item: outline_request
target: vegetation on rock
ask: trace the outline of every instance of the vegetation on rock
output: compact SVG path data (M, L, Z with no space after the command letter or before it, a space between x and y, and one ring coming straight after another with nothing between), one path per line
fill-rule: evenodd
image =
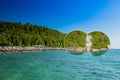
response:
M108 37L105 33L97 31L95 31L88 34L92 36L92 48L96 49L107 48L108 48L109 44L110 46L110 41Z
M85 47L86 43L86 38L87 34L85 32L79 31L73 31L71 32L65 36L64 43L66 48L72 48Z

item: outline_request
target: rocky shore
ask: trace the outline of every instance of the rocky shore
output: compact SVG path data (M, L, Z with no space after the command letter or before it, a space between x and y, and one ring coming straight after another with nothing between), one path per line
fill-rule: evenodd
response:
M91 49L88 51L87 47L82 47L84 48L78 47L80 48L66 48L67 51L72 52L98 52L107 51L109 49L107 48L95 49Z
M86 47L80 48L82 47L76 48L54 48L50 47L38 46L22 47L23 46L0 46L0 52L23 52L36 51L41 51L54 50L66 50L70 52L89 52L102 51L107 51L108 49L108 48L94 49L89 50L91 51L87 51Z
M53 48L49 47L37 46L26 47L16 46L0 46L0 52L20 52L33 51L40 51L53 50L65 50L65 48Z

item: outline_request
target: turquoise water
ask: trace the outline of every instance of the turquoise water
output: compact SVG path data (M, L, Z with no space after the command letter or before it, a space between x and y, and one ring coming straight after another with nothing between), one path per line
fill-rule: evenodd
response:
M0 80L120 80L120 50L114 49L112 49L110 50L104 54L102 53L80 53L81 54L77 53L78 54L72 53L72 54L67 51L59 51L61 50L56 51L52 51L36 52L22 52L7 54L0 54ZM99 55L94 55L96 54L101 54Z

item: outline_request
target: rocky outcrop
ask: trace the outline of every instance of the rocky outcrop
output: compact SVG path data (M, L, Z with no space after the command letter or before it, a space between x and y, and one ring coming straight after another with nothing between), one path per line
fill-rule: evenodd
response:
M36 46L25 47L17 46L0 46L0 52L18 52L31 51L39 51L52 50L66 50L63 48L53 48L49 47L39 46L38 45Z
M92 43L91 39L92 41L92 36L88 35L87 34L86 42L86 46L85 50L86 52L90 52L92 47Z
M102 49L91 49L92 52L99 51L107 51L109 49L105 48L100 48Z
M108 44L107 48L103 48L97 49L92 48L92 36L88 35L87 36L86 41L86 45L85 50L86 52L90 52L101 51L107 51L109 49L109 45Z
M85 48L83 47L79 47L77 48L66 48L67 51L72 52L85 52Z

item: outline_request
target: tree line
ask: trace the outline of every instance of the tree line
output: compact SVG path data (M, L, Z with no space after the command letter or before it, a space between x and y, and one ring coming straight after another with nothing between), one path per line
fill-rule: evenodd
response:
M48 47L64 47L64 38L65 34L60 32L56 30L54 30L44 26L41 26L33 25L29 23L24 24L11 22L7 22L1 21L0 24L0 46L27 46L42 45Z
M67 35L56 30L51 29L45 26L41 26L33 25L29 23L24 24L12 22L8 22L2 21L0 23L0 46L27 46L42 45L48 47L67 47L65 48L72 47L85 47L86 43L86 38L87 34L85 32L79 31L73 31L71 32ZM110 41L107 35L102 32L96 31L90 33L87 35L91 35L92 37L92 48L98 49L103 48L107 48L108 45L110 45Z

